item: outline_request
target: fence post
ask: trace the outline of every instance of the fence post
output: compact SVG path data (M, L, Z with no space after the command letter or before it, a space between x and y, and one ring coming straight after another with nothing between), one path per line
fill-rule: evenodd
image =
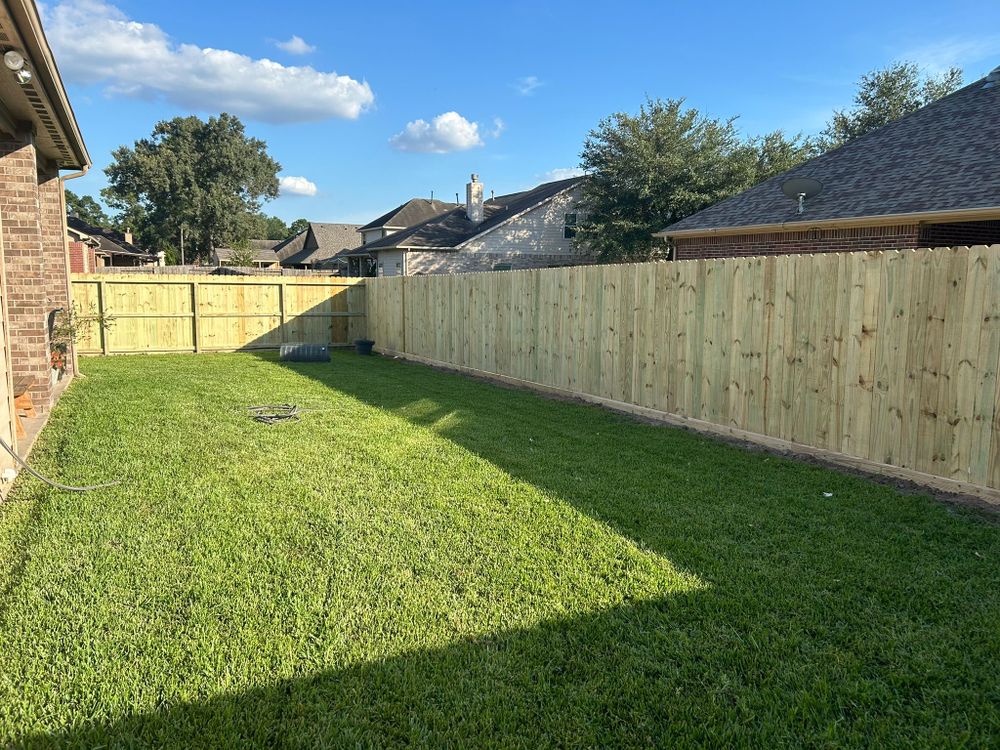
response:
M103 280L99 282L99 309L102 322L107 314L106 290L107 282ZM102 355L109 355L108 327L101 324L101 337Z
M400 308L401 315L402 343L402 353L407 353L407 347L406 333L407 327L406 302L406 276L401 276L400 281L401 293L400 297L401 301Z
M285 291L285 284L279 280L278 287L279 294L280 338L281 343L287 343L286 318Z
M198 284L197 280L191 280L192 295L193 345L195 354L200 352L200 344L199 301Z

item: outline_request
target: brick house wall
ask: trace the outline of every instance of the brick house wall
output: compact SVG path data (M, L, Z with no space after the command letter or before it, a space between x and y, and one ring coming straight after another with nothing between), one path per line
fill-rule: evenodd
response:
M674 239L675 258L679 260L704 258L832 252L881 250L919 247L920 229L916 223L908 225L866 227L838 229L818 229L798 231L698 237L679 237Z
M971 222L932 224L921 226L920 233L919 246L926 247L944 247L1000 244L1000 220Z
M2 233L5 279L8 292L8 311L11 369L14 380L24 376L32 378L32 394L38 410L46 411L51 397L47 323L48 303L44 278L46 262L42 234L36 153L30 133L17 136L0 139L0 209L2 213Z
M82 242L69 242L69 261L71 273L87 273L94 272L98 267L95 249Z
M62 185L59 176L58 168L54 165L47 165L39 169L39 199L40 221L44 258L45 262L43 280L46 292L46 315L50 316L57 310L70 311L72 304L70 296L68 251ZM72 369L73 358L71 349L65 363L68 372ZM51 317L47 317L46 325L47 331L51 322Z

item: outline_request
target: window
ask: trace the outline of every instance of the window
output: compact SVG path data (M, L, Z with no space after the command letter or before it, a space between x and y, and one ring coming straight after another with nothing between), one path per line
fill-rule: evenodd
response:
M571 239L575 237L577 233L577 213L568 213L564 215L564 239Z
M500 262L502 263L494 263L492 270L495 271L508 271L512 270L512 263Z

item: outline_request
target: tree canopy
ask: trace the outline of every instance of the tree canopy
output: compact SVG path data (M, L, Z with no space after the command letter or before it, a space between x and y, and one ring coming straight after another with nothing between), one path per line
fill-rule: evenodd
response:
M866 134L957 90L963 84L962 70L953 68L938 76L923 76L919 66L911 62L897 62L883 69L874 70L862 76L857 85L853 108L849 110L836 110L822 134L822 145L827 150L838 147L853 139Z
M108 216L102 207L93 197L86 195L80 196L66 188L65 195L67 214L75 217L95 227L110 227L113 223L112 219Z
M585 182L581 208L585 214L577 240L590 246L603 261L627 261L660 257L667 249L651 235L678 220L805 160L815 151L815 144L799 136L788 137L779 130L750 140L741 138L735 126L735 119L715 120L685 106L682 99L649 99L636 114L618 113L604 119L586 139L580 165L590 176Z
M132 225L143 246L152 250L171 250L178 244L181 227L185 229L187 258L208 256L214 247L229 245L251 237L259 227L260 208L263 202L277 197L279 164L269 156L264 141L246 136L243 124L237 117L225 113L204 121L194 115L157 123L150 137L136 141L133 147L122 146L113 152L113 163L105 170L110 184L101 192L109 206L120 211L119 222Z

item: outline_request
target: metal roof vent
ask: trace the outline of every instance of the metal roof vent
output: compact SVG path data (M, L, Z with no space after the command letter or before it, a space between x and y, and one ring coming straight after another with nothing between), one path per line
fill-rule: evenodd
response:
M981 89L989 89L1000 85L1000 66L996 66L986 77L986 82Z

